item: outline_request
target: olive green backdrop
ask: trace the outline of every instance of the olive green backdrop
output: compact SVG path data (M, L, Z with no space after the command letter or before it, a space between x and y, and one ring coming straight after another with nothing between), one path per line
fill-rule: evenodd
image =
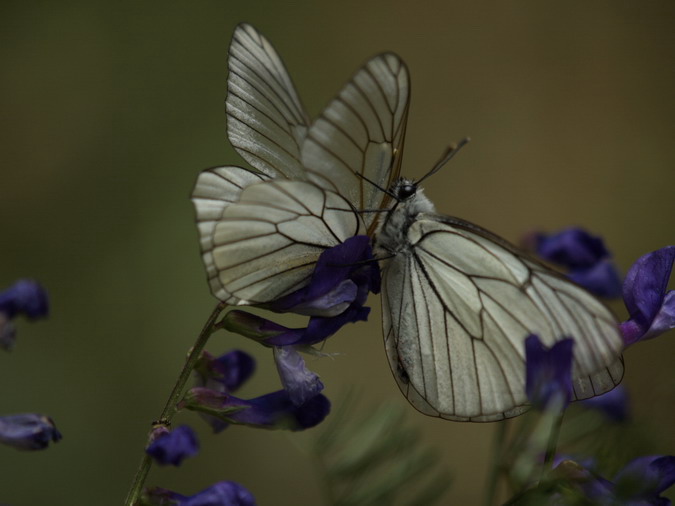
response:
M0 446L0 501L15 505L120 505L141 454L149 422L158 416L186 352L215 303L205 282L189 195L199 170L215 165L244 163L226 142L225 111L227 47L236 23L246 20L261 29L281 53L310 112L315 115L365 59L385 49L397 52L410 66L413 88L403 173L414 178L424 174L449 143L468 135L474 141L426 186L439 211L474 221L514 241L526 230L582 225L604 236L623 272L642 254L675 241L673 192L675 181L675 5L669 1L472 2L468 1L279 2L273 1L116 2L84 1L66 2L3 2L0 13L0 158L0 288L20 277L35 277L51 292L52 314L48 321L19 325L19 341L13 353L0 355L0 413L39 411L53 416L64 435L63 441L43 452L24 453ZM234 427L214 437L189 413L176 421L199 425L203 452L177 469L154 469L148 482L191 494L221 479L236 479L252 490L261 505L322 504L316 466L302 451L309 433L296 435ZM309 362L326 383L326 394L334 400L350 385L362 392L364 407L384 399L405 404L388 370L380 332L379 300L372 296L373 315L367 324L350 326L329 340L323 350L338 356ZM632 393L635 417L658 442L658 452L674 454L675 344L673 333L627 351L625 383ZM447 502L474 504L481 497L493 424L456 424L423 417L409 408L409 419L424 431L426 440L441 451L455 481ZM260 369L241 395L254 396L279 388L270 352L241 338L217 334L209 348L216 353L236 346L255 353Z

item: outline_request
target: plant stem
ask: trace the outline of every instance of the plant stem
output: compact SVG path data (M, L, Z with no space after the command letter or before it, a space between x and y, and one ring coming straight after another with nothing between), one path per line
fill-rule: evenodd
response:
M187 381L190 377L197 361L209 338L215 329L216 320L226 306L224 303L219 303L211 314L198 337L194 345L191 349L185 363L162 412L157 422L153 422L153 426L160 425L170 426L172 419L177 411L176 405L179 401ZM145 453L138 468L124 504L127 506L134 506L137 502L139 498L152 463L150 456Z
M485 506L491 506L494 502L499 477L503 463L504 449L506 439L507 423L503 421L498 423L498 425L494 435L492 456L493 458L491 467L488 478L488 482L486 487Z
M553 459L555 455L559 436L562 424L564 412L565 412L564 406L561 406L555 414L555 417L551 425L544 461L542 469L540 482L544 477L551 469Z

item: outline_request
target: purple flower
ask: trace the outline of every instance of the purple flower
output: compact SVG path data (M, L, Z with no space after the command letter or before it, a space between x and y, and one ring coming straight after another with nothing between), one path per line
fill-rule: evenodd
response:
M621 279L616 267L610 259L610 254L601 238L593 236L580 228L569 228L552 235L547 235L536 233L525 238L524 242L528 243L540 257L547 261L558 264L568 270L568 277L575 282L596 295L609 298L619 297L621 293Z
M18 281L12 286L6 290L0 293L0 347L8 351L14 347L16 334L16 330L12 321L16 317L21 314L32 320L48 316L49 306L46 291L35 281L23 279Z
M284 389L288 392L291 402L297 406L301 406L310 399L318 394L323 390L324 386L318 375L307 368L302 357L295 347L292 346L274 347L274 356L277 367Z
M32 413L0 416L0 442L21 450L37 450L46 448L50 441L57 442L62 439L62 435L57 429L52 419L43 415Z
M144 504L148 504L152 506L250 506L256 506L255 498L248 490L238 483L231 481L223 481L217 483L206 489L192 496L185 496L169 490L157 487L146 490L144 494Z
M525 341L526 365L526 394L531 403L540 409L544 409L554 401L568 403L571 397L572 387L572 367L573 355L572 350L574 342L570 337L557 342L549 349L544 346L537 335L530 335Z
M535 240L536 251L539 256L551 262L556 263L569 269L579 269L592 267L600 261L610 256L601 238L593 236L581 228L572 227L551 235L537 234Z
M380 287L379 267L375 261L363 263L373 259L369 236L364 235L350 237L342 243L324 251L319 257L310 282L307 286L264 306L276 312L292 312L303 315L330 317L340 314L354 303L360 306L364 303L370 290L378 294Z
M170 431L164 427L156 428L151 437L153 440L146 450L146 453L152 457L160 465L169 465L179 466L185 458L193 456L197 454L199 449L199 444L196 435L192 429L186 425L182 425Z
M620 471L616 475L614 479L614 494L621 504L631 504L640 501L647 501L647 504L669 504L665 498L659 498L660 494L675 484L675 456L645 456L633 460Z
M654 338L670 329L675 328L675 291L667 289L675 258L675 246L668 246L645 255L638 259L629 270L623 285L623 296L625 304L630 316L628 320L622 323L621 328L626 346L631 345L639 341Z
M225 392L234 392L245 382L250 378L255 370L256 365L253 357L247 353L240 350L232 350L216 358L205 350L201 355L195 367L197 378L199 385L214 389L221 390Z
M234 392L246 381L250 378L254 371L256 366L254 358L250 355L240 350L232 350L216 358L204 350L195 367L196 381L198 387L203 387L226 394ZM209 423L215 433L222 432L229 424L223 420L205 413L200 413L203 419Z
M617 422L625 421L629 419L628 395L626 390L623 385L619 385L610 391L598 396L581 401L580 404L587 408L595 409L603 413L609 420Z
M315 426L325 418L330 410L330 402L323 394L316 395L300 406L296 406L291 400L289 393L284 389L252 399L246 400L205 388L196 387L187 392L183 400L179 404L179 408L185 408L208 414L228 423L246 425L260 428L273 429L302 430Z
M598 505L621 505L642 506L652 505L665 506L671 503L667 499L659 496L675 483L675 456L648 456L635 459L618 472L612 482L584 468L580 465L571 461L565 461L556 467L556 474L579 491L587 499Z
M239 311L230 311L223 320L222 325L229 330L272 346L311 345L322 341L334 334L345 324L366 320L371 309L364 306L369 292L378 293L380 289L379 266L373 260L369 237L361 235L349 238L345 242L323 252L319 258L310 283L305 287L275 301L261 306L276 312L291 312L311 316L306 328L287 328L264 318Z

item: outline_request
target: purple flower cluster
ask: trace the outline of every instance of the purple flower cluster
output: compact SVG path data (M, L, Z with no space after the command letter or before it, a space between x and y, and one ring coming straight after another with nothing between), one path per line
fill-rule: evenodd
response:
M32 320L48 316L49 306L47 294L40 284L31 280L20 280L4 291L0 292L0 347L8 351L14 347L16 336L16 330L13 321L18 315L23 315ZM21 450L38 450L46 448L50 442L58 442L62 437L51 418L42 414L32 413L25 413L12 415L0 416L0 442Z
M534 245L537 253L546 260L569 268L568 277L597 295L611 297L623 294L623 299L630 316L620 327L624 338L625 345L629 346L639 341L653 338L675 327L675 291L667 289L675 260L675 246L668 246L647 254L638 259L629 270L622 287L617 270L609 260L610 256L601 239L590 235L582 229L571 228L552 235L532 234L523 241Z
M345 324L367 319L370 309L363 306L370 291L379 292L380 285L379 268L373 260L369 237L355 236L321 254L309 285L262 307L277 312L292 312L310 317L307 327L291 329L264 318L241 311L230 311L218 325L272 347L283 389L250 399L244 399L233 395L251 376L256 368L254 358L242 351L234 350L217 357L203 351L194 369L197 386L187 392L177 407L198 412L210 425L216 434L232 424L268 429L304 430L319 424L330 412L330 401L321 393L324 387L318 376L307 368L300 352L329 337ZM221 482L191 497L186 497L165 489L153 489L146 491L147 504L212 505L254 505L253 495L234 482ZM197 439L189 427L183 426L171 431L164 427L156 428L146 452L161 464L180 465L183 459L195 454L198 449Z
M230 424L237 424L269 429L303 430L314 426L322 421L330 410L330 402L320 392L323 387L318 378L309 386L301 379L313 376L303 367L304 363L298 353L290 350L290 354L293 358L290 362L299 361L286 376L297 375L299 379L288 380L303 383L301 387L290 390L284 389L251 399L242 399L231 394L251 375L254 367L253 357L241 351L233 350L216 359L206 352L201 358L196 369L198 376L198 386L188 391L179 407L201 412L215 432L220 432ZM222 364L228 364L227 369Z

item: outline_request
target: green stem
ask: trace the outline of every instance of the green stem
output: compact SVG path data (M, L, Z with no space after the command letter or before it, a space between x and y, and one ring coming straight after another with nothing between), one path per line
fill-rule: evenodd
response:
M492 465L490 471L486 488L486 494L484 502L485 506L491 506L494 502L499 477L503 464L504 448L506 439L507 423L504 421L498 423L497 429L494 435L492 457L493 455Z
M226 306L224 303L219 303L214 310L205 324L194 345L190 351L184 366L177 380L162 412L157 422L153 422L153 426L160 425L170 426L172 420L177 411L176 405L179 401L187 381L190 377L197 361L209 338L215 329L216 320ZM125 500L125 506L134 506L138 501L151 466L152 462L150 456L145 453L138 468L128 494Z
M543 464L540 481L544 478L547 473L552 469L552 462L555 455L565 410L563 406L558 410L552 423Z

